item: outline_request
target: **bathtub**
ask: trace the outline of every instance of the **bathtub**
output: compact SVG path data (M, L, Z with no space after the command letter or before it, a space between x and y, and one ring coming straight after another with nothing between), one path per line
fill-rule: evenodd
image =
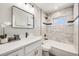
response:
M59 56L78 56L78 50L77 52L74 46L74 45L63 43L58 42L53 40L44 40L43 43L44 45L51 46L51 48L49 52L54 55Z

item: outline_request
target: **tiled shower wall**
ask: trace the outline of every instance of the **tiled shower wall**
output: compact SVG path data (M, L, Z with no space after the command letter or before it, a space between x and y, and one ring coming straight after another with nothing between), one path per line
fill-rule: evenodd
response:
M48 33L47 36L48 34L48 39L54 40L59 42L71 44L73 43L73 33L72 32L73 28L73 24L70 26L65 26L65 28L64 29L56 28L52 27L54 26L48 26L47 30L48 28Z
M57 12L53 13L49 16L49 20L50 18L52 22L52 25L49 25L45 26L47 27L43 26L44 28L43 29L47 28L45 29L48 29L46 31L48 39L54 40L65 43L72 44L73 42L73 24L69 25L68 23L65 27L64 25L64 29L57 28L54 26L53 25L53 18L55 18L65 16L69 16L67 20L68 22L68 20L72 20L73 14L73 7L69 7L69 8L64 9ZM45 32L45 30L42 31ZM58 13L59 13L59 14L58 15ZM70 17L70 15L71 15L71 16Z
M79 7L79 3L75 3L74 6L74 18L76 18L77 17L76 21L75 19L74 26L74 35L73 33L74 37L73 35L74 40L74 44L76 49L78 52L79 55L79 36L78 38L79 34L79 17L78 18L77 16L79 16Z

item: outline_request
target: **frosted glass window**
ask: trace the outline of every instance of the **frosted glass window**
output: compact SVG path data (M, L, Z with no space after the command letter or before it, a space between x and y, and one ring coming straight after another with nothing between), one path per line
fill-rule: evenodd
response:
M55 27L52 27L56 29L55 30L57 29L58 31L63 30L64 30L65 26L67 22L67 17L57 17L59 18L55 18L54 21L53 26Z
M62 17L54 19L54 24L57 25L65 25L66 17Z

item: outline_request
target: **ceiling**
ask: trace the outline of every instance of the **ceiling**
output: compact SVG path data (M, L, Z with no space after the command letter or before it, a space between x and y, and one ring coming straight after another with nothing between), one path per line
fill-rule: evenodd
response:
M73 3L35 3L36 7L37 6L41 9L46 13L48 14L52 12L54 12L58 10L59 10L73 6Z

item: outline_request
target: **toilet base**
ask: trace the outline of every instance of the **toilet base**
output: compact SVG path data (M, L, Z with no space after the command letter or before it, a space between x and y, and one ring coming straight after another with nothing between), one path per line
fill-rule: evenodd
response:
M49 56L49 51L42 51L42 55L45 56Z

